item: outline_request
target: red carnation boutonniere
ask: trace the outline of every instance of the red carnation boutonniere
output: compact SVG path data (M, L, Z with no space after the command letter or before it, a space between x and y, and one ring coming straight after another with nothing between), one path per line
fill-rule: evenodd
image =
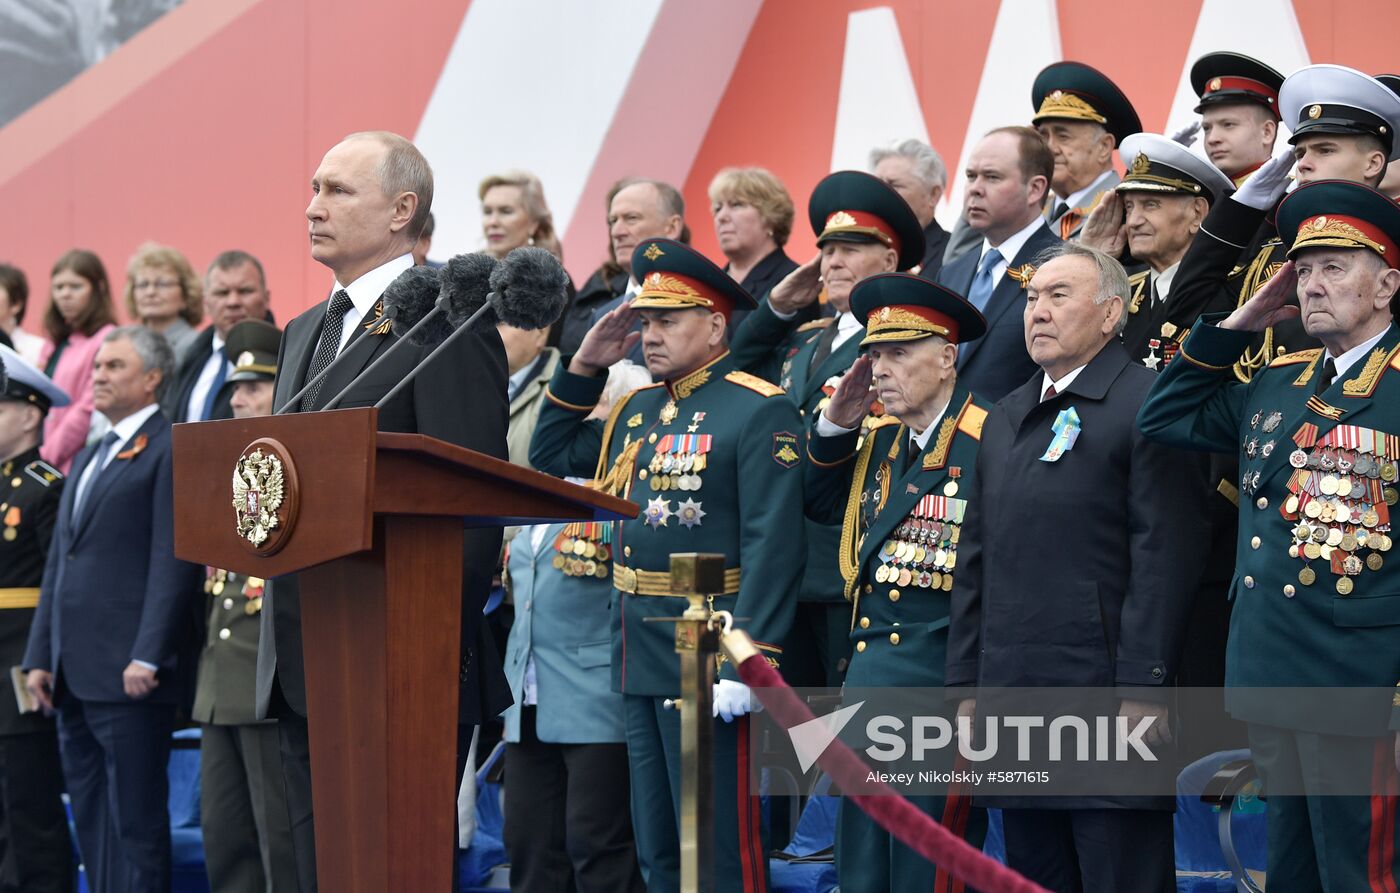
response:
M146 434L139 434L130 448L121 452L117 453L115 458L119 460L131 460L144 451L148 444L148 439Z

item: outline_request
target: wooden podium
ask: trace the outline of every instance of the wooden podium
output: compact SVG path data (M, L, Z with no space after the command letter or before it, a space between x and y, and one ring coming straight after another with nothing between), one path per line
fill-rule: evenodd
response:
M633 504L422 435L379 433L375 409L346 410L175 425L174 435L175 554L186 560L264 578L299 572L319 886L335 892L446 891L451 887L450 841L455 841L455 761L459 666L463 528L555 521L612 520L635 517ZM253 528L259 515L278 517L258 546L239 533L234 499L236 467L242 469L238 505ZM282 481L265 479L273 454L280 460ZM262 454L249 466L240 461L256 448Z

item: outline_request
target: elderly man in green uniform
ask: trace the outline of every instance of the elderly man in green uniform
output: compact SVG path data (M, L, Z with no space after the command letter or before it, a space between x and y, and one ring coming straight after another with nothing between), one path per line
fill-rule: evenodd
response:
M917 217L898 193L878 178L859 171L840 171L825 177L809 199L809 219L821 253L778 283L758 310L748 316L735 335L732 354L739 367L762 375L786 390L807 423L816 418L859 353L862 328L850 310L851 289L869 276L915 267L923 257L924 241ZM840 522L823 524L807 519L807 558L793 628L785 647L783 677L792 686L840 686L850 655L849 612L835 560L840 538ZM800 324L800 311L816 302L823 288L836 315Z
M44 419L50 407L68 405L70 396L12 350L0 345L0 464L0 667L9 668L22 661L64 484L64 475L38 457ZM0 705L0 892L67 893L73 887L72 846L61 798L64 786L54 721L35 706L22 713L13 697L3 696Z
M817 419L808 446L806 510L809 517L842 525L837 558L852 607L850 633L855 650L845 684L853 689L899 686L936 688L943 686L950 599L959 538L984 420L991 404L970 393L956 378L957 345L982 336L987 326L980 312L956 293L914 275L896 273L873 276L857 286L850 296L852 310L867 332L860 345L867 352L856 360ZM843 892L952 890L953 877L899 842L846 800L841 801L835 861ZM910 798L955 833L980 846L986 830L986 811L971 806L966 792L950 791L947 796L918 796ZM869 423L871 430L862 440L861 427L877 397L887 414Z
M623 693L625 734L629 752L634 825L640 862L650 891L670 893L679 885L680 715L663 703L680 695L672 625L646 620L680 616L687 603L669 595L669 556L677 552L711 552L725 555L725 592L711 599L714 610L731 610L775 664L791 625L805 547L801 524L804 431L797 409L778 386L736 369L726 346L727 321L734 307L754 307L753 299L721 269L687 246L668 239L646 239L635 248L632 269L642 288L634 300L609 312L591 329L569 364L551 381L531 446L530 461L536 468L558 475L595 476L598 488L637 502L642 517L618 524L614 538L614 687ZM766 849L761 834L758 797L749 787L749 692L726 663L715 686L715 714L725 720L715 728L715 890L767 890ZM639 341L656 384L633 392L615 403L606 423L587 420L605 385L605 372ZM640 317L642 332L631 331Z
M1400 290L1400 207L1382 194L1362 184L1334 180L1309 183L1282 201L1276 220L1291 259L1268 283L1232 313L1204 316L1149 396L1138 417L1145 435L1180 447L1237 452L1241 455L1239 548L1232 596L1235 602L1227 653L1226 702L1233 715L1248 722L1251 748L1268 796L1269 883L1290 891L1394 890L1398 880L1396 802L1400 720L1400 616L1397 606L1397 565L1388 555L1400 449L1400 329L1394 323L1392 302ZM1276 357L1246 384L1234 380L1233 365L1264 328L1294 317L1324 346ZM1342 719L1322 704L1298 710L1292 698L1261 698L1259 687L1323 688L1396 686L1395 695ZM1365 774L1372 796L1329 796L1328 780L1349 769Z
M1047 66L1036 77L1032 91L1032 105L1036 109L1032 123L1050 147L1055 163L1046 205L1046 222L1062 240L1076 239L1095 206L1120 180L1113 168L1113 151L1128 135L1142 131L1141 121L1127 97L1107 76L1082 62L1064 61Z
M211 599L206 643L200 658L192 718L201 723L201 818L206 862L212 893L258 893L265 890L297 889L296 865L282 780L278 730L275 721L258 721L254 711L255 677L264 580L208 567L203 591ZM270 415L281 334L276 326L260 320L246 320L230 328L223 351L233 368L225 383L235 419Z

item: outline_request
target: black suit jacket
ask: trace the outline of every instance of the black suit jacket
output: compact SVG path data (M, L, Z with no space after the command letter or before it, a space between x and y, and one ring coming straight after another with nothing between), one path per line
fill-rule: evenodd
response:
M494 327L462 337L416 376L411 384L379 411L379 430L424 434L501 459L507 459L507 370L503 345ZM274 578L269 589L270 611L265 600L257 677L257 715L267 715L274 677L290 708L305 716L306 703L297 576ZM468 530L463 537L462 637L465 668L468 654L474 651L482 612L500 552L500 528ZM282 338L273 406L279 407L304 385L329 302L324 301L289 322ZM392 333L374 334L366 330L374 311L356 323L353 335L341 353L346 358L324 379L314 409L329 401L398 339ZM338 408L371 407L430 353L432 348L410 345L399 351L371 375L355 384ZM459 714L464 723L480 721L479 677L464 671L462 683L470 687L459 700Z
M983 312L989 330L979 339L960 345L957 365L959 380L980 397L995 402L1041 372L1028 353L1025 342L1023 313L1026 305L1025 287L1010 275L1004 275L997 284ZM936 277L928 277L966 297L969 293L981 256L980 250L973 250L942 268ZM1030 263L1039 253L1062 241L1043 224L1028 238L1014 258L1009 259L1008 269Z
M64 489L23 667L51 670L64 688L83 700L129 704L123 685L123 671L133 659L155 663L160 684L147 698L152 703L178 703L192 677L197 650L198 566L175 559L173 543L174 517L170 423L156 411L130 441L118 445L110 463L90 482L82 516L75 525L72 506L83 472L96 453L97 444L86 447L73 461L71 485Z
M937 275L943 264L945 251L949 242L949 233L934 219L923 231L925 243L925 254L920 264L919 274L928 280L936 280Z
M177 371L174 385L167 392L162 408L168 418L175 422L202 421L207 419L191 418L187 411L189 400L200 374L213 352L214 327L209 326L196 337ZM231 389L223 392L216 398L210 420L228 419L233 417L230 401Z
M1164 447L1143 438L1135 418L1157 374L1132 360L1117 340L1106 345L1061 394L1041 403L1039 374L998 403L984 422L975 486L961 540L953 601L947 685L1018 686L1029 685L1138 686L1150 691L1170 682L1175 675L1186 610L1200 572L1200 557L1208 544L1198 541L1205 488L1204 461L1197 455ZM1073 406L1082 429L1076 443L1056 461L1040 461L1053 437L1052 426L1060 412ZM1049 573L1042 562L1026 560L1028 543L1042 556L1052 556L1061 573Z

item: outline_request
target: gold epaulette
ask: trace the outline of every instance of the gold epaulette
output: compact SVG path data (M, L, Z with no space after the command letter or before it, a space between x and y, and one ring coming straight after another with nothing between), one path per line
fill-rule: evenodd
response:
M959 420L957 430L980 442L983 425L988 414L986 410L974 404L969 404Z
M1136 285L1146 279L1150 274L1150 269L1145 269L1141 271L1130 275L1129 280L1130 285Z
M35 460L26 466L25 470L28 475L45 487L49 487L55 482L63 479L64 475L57 469L42 460Z
M772 397L782 395L786 392L781 388L757 376L738 370L728 373L724 379L753 391L765 397Z
M867 416L863 425L868 432L872 432L880 428L892 425L897 425L900 423L898 418L892 415L887 414L880 416Z
M1269 363L1270 367L1312 362L1322 352L1322 348L1316 348L1287 353L1279 356L1274 359Z
M1398 352L1391 358L1390 367L1400 372L1400 352Z
M801 333L809 331L824 329L835 322L835 317L822 317L817 319L806 322L798 326L796 332Z

